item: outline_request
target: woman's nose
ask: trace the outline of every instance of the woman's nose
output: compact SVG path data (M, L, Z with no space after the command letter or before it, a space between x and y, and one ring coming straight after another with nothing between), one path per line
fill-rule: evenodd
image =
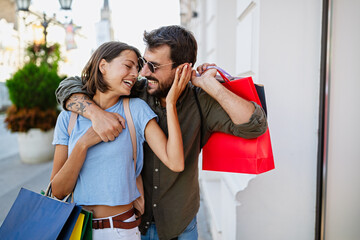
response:
M138 73L139 74L137 69L133 69L130 74L132 76L136 78L138 77Z

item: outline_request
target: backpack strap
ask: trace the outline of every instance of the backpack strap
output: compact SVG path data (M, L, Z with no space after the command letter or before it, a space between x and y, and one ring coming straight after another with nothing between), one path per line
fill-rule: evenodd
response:
M137 146L135 129L129 106L129 98L123 98L124 109L125 115L129 129L131 140L133 148L133 154L135 169L136 170L137 149Z

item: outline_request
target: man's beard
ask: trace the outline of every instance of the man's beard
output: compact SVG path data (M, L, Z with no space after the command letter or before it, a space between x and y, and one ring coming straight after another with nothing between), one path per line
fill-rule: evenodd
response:
M167 95L171 88L172 84L170 81L166 83L160 83L156 78L152 77L147 77L148 80L152 80L157 82L157 88L154 92L150 93L148 93L152 96L154 96L160 99L161 98L166 98ZM149 91L149 88L148 89Z

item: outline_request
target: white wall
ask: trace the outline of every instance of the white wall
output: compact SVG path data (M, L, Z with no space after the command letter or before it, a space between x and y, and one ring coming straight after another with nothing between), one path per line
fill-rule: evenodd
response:
M249 219L244 218L238 222L238 226L246 237L242 239L292 239L305 240L314 238L315 220L316 174L318 133L320 70L321 11L321 1L306 0L302 1L290 0L274 0L272 1L261 1L260 10L259 67L259 79L266 87L270 131L272 140L276 167L275 171L255 178L240 200L245 205L240 214L254 215Z
M200 45L199 59L216 63L233 74L252 74L257 81L265 85L269 117L268 119L276 166L275 170L256 176L241 174L230 174L201 172L201 184L207 206L210 212L210 222L214 239L268 240L301 240L314 239L315 216L316 178L318 132L320 69L321 10L321 1L305 0L301 1L289 0L256 1L240 0L231 0L226 2L228 12L236 15L225 21L230 21L229 27L219 20L212 24L204 24L201 15L207 16L208 12L199 12L199 18L194 21L193 28L197 38L201 38L201 44L217 46L215 50L225 52L231 57L236 49L249 45L249 39L245 36L227 44L221 44L219 34L227 32L230 36L237 31L251 34L250 43L251 50L243 48L248 53L243 56L235 56L235 66L224 61L222 57L203 52ZM233 9L245 4L254 4L250 20L241 27L241 22ZM205 1L198 0L199 10L213 9L209 4L224 4L219 0ZM247 29L250 23L253 26Z
M360 85L359 77L360 75L360 29L358 26L360 22L360 16L358 12L360 8L360 1L350 0L345 1L341 0L333 0L332 15L332 23L330 55L330 60L329 117L328 168L326 199L325 240L348 240L359 239L360 233L359 223L360 215L360 190L359 186L360 180L360 176L359 172L360 166L360 149L359 145L360 128L357 126L360 118L360 110L358 100Z

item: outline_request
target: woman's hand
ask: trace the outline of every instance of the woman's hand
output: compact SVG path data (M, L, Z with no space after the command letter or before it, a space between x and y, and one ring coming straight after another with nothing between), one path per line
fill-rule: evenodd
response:
M168 94L167 93L166 102L167 104L170 103L176 104L176 102L190 80L191 78L192 70L190 64L185 63L177 67L173 84Z
M97 144L102 141L102 140L98 134L94 131L93 127L90 127L83 136L79 139L77 145L78 143L80 144L87 149L88 148Z

